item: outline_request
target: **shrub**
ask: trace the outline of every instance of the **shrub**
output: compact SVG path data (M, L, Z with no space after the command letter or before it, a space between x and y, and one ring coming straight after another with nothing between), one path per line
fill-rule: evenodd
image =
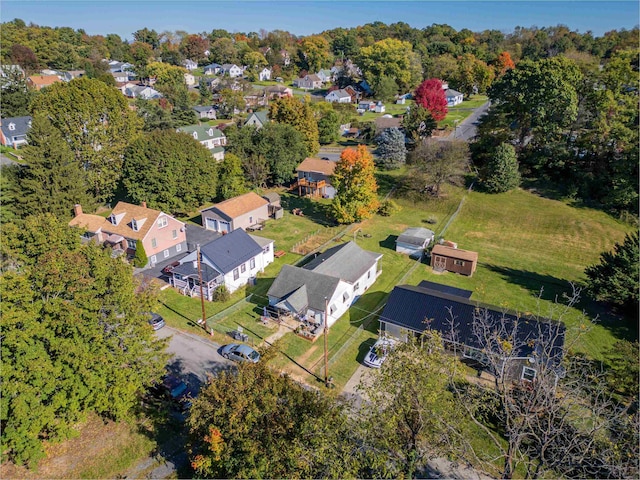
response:
M229 300L230 298L230 294L228 290L225 285L222 285L215 290L214 291L212 295L212 301L217 302L224 302Z
M148 262L147 255L141 240L136 240L136 249L133 261L133 265L138 268L142 268L142 267L146 266L147 262Z
M394 201L390 200L385 200L381 205L379 209L378 210L378 214L382 216L389 216L394 213L400 210L400 208Z

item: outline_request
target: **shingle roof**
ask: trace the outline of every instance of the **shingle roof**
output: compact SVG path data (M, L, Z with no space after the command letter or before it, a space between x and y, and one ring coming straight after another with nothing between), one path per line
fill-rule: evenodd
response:
M92 232L96 232L100 228L104 233L117 234L130 239L142 240L160 216L165 214L161 211L131 204L120 201L113 209L111 213L116 216L123 215L117 225L114 224L106 218L94 215L86 214L82 214L76 217L69 222L69 226L78 226L83 227ZM133 231L132 222L135 219L138 223L139 229ZM140 219L145 221L140 226Z
M202 211L216 210L229 218L227 219L233 219L241 215L252 211L269 203L267 200L261 197L254 192L250 192L233 198L231 198Z
M536 352L536 340L553 341L552 358L561 355L564 342L565 328L563 324L546 320L542 321L499 311L494 307L479 304L468 299L430 289L406 285L394 287L380 318L382 322L390 323L414 331L421 332L427 329L438 331L446 338L450 337L452 316L457 336L456 340L464 345L479 349L485 347L473 333L473 324L480 310L486 311L488 322L497 326L498 322L503 323L509 332L517 325L515 331L518 342L513 342L521 348L515 354L520 357L528 357Z
M198 275L197 264L195 267L192 260L188 262L185 262L173 268L172 272L180 274L184 277L189 277L196 278L200 275ZM214 279L220 276L222 272L220 272L201 261L201 269L202 277L204 282L209 282Z
M198 112L207 112L213 109L213 106L195 106L191 108Z
M40 87L47 86L51 85L55 83L61 82L58 76L54 75L36 75L28 77L31 82L35 85Z
M190 134L191 136L195 131L197 134L197 140L199 141L217 138L221 138L225 136L222 131L207 124L200 125L193 125L181 127L178 128L178 131Z
M315 258L303 267L305 269L339 278L352 284L362 277L367 270L369 270L382 255L377 253L364 250L358 246L355 242L351 241L350 242L330 248Z
M455 97L463 95L461 92L456 91L452 89L446 89L445 92L445 96L448 97Z
M311 172L315 172L323 174L328 176L333 175L335 168L336 162L328 160L323 160L319 158L313 157L307 157L296 169L296 171Z
M262 247L242 229L237 229L201 247L202 254L206 256L220 272L225 274L230 272L235 268L251 259L262 252Z
M331 93L335 94L333 95L340 98L351 98L351 96L346 90L342 89L337 89L339 90L334 90L334 91L327 95L328 97Z
M20 117L14 117L2 118L0 121L0 127L5 137L8 138L16 137L26 135L29 130L31 126L32 118L31 116L22 116ZM14 128L13 130L10 130L10 125L13 124Z
M280 202L281 198L279 194L275 192L267 192L262 195L263 199L264 198L271 203Z
M397 242L400 242L418 246L423 246L427 240L431 240L434 236L434 232L428 229L420 227L411 227L407 229L398 237Z
M322 80L318 75L314 74L310 74L306 76L305 79L314 82L321 82Z
M247 119L248 120L244 123L246 124L254 115L258 120L262 125L263 125L269 122L268 115L267 117L267 112L263 110L259 111L257 111L252 113Z
M432 250L432 254L440 255L463 260L470 261L478 261L478 254L479 253L451 247L439 244L434 246Z
M302 268L288 265L284 265L280 273L276 278L268 291L268 295L281 299L285 299L297 291L304 285L306 288L308 308L318 311L325 311L325 298L331 298L341 279ZM297 303L302 303L300 298L294 298Z

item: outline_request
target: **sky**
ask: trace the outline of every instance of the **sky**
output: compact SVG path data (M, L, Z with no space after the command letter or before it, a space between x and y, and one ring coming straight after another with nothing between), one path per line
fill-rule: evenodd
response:
M432 24L447 24L458 30L467 28L475 32L490 29L512 32L516 26L528 27L565 25L582 33L590 31L598 37L613 29L631 29L640 23L640 4L639 0L617 1L478 1L474 2L450 0L396 1L363 0L359 1L276 1L155 0L39 0L0 0L0 17L3 22L17 18L43 26L65 26L84 30L90 35L115 33L128 40L132 39L132 32L145 27L159 32L182 30L192 33L209 32L214 29L221 28L233 33L266 30L284 30L296 35L307 35L338 27L353 27L380 20L384 23L404 22L415 28L423 28Z

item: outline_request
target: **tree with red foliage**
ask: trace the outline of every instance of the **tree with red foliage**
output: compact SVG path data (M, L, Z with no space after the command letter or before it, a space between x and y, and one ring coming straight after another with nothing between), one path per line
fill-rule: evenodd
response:
M503 75L507 70L515 68L515 64L511 57L509 52L505 51L499 54L495 62L495 66L496 70L499 76Z
M434 120L439 121L443 120L446 116L448 111L445 93L442 87L442 81L433 77L422 82L415 92L414 95L415 102L430 112Z

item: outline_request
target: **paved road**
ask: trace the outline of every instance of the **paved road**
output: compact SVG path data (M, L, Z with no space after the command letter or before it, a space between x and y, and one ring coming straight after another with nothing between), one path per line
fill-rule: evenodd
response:
M467 141L471 140L476 136L478 121L480 117L486 113L491 103L487 102L477 109L469 116L459 123L456 129L447 137L442 140L448 140L459 139Z
M19 163L4 155L0 154L0 166L9 165L18 165Z
M171 337L168 352L174 355L168 366L169 370L183 378L196 393L206 381L209 374L215 375L221 371L233 368L234 363L223 358L220 354L220 345L201 337L182 332L167 325L156 332L159 338Z

